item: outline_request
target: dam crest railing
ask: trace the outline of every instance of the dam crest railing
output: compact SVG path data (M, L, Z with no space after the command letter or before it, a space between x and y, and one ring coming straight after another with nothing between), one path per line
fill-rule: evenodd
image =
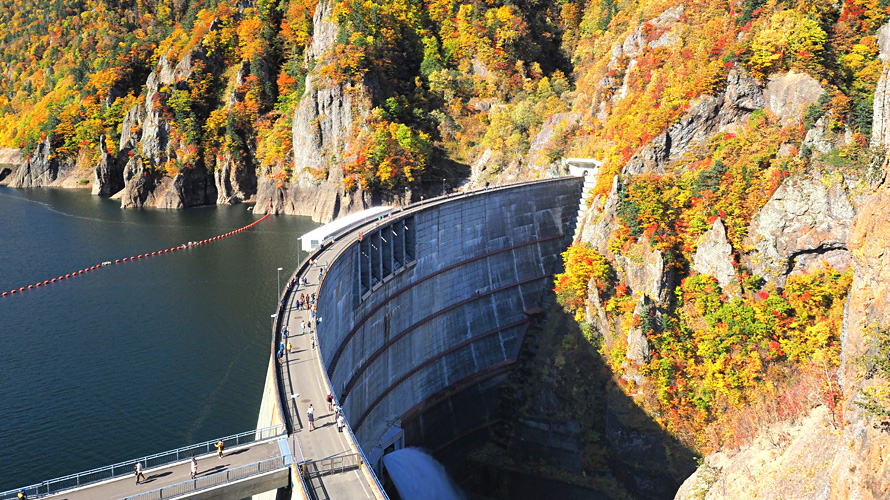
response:
M129 460L98 468L44 481L40 483L12 490L0 492L0 500L16 499L19 491L24 489L29 498L41 497L99 482L124 476L132 476L134 472L134 466L137 462L142 463L144 469L152 468L185 460L194 455L198 456L217 452L215 446L218 441L222 440L227 448L254 442L266 441L285 435L285 428L283 424L269 427L248 431L156 454Z

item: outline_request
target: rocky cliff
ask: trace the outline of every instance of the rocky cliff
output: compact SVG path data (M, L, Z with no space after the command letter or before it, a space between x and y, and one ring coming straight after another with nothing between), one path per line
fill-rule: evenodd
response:
M261 215L266 212L310 216L316 221L327 222L343 215L365 209L377 204L403 204L406 194L377 195L364 191L347 192L344 188L342 166L347 160L349 144L355 135L355 128L361 126L371 109L372 93L368 85L334 81L311 73L306 79L305 92L294 115L292 126L293 138L293 173L287 178L281 178L279 168L270 169L260 175L257 190L257 200L270 200L272 205L258 203L254 212ZM316 65L330 57L338 29L331 18L333 7L331 2L323 1L316 8L313 19L313 43L307 55Z
M174 67L165 55L161 57L146 81L147 94L144 107L131 110L126 116L122 129L121 144L132 144L130 137L138 130L139 136L137 147L127 149L127 164L123 167L124 187L120 192L121 208L152 207L156 208L175 209L216 202L217 192L213 176L203 165L192 165L178 166L190 155L185 144L170 141L171 125L169 116L159 104L165 97L161 92L171 86L184 85L194 73L194 65L198 64L212 72L220 69L214 67L214 60L201 45L197 45L186 53Z
M716 500L744 498L783 499L792 498L885 500L890 494L890 437L880 419L857 404L865 388L886 385L888 381L867 375L863 355L877 353L869 332L890 326L890 241L890 188L886 183L887 163L869 185L836 172L829 174L816 172L787 180L751 223L751 251L747 256L752 267L765 277L780 284L791 272L806 272L815 259L829 262L838 267L853 267L853 281L844 309L838 382L840 387L839 418L833 418L830 408L817 402L812 403L812 408L797 419L763 428L753 442L707 456L702 466L684 484L676 495L677 500L695 499ZM880 30L881 57L885 64L874 103L873 145L884 148L887 127L888 41L889 24Z

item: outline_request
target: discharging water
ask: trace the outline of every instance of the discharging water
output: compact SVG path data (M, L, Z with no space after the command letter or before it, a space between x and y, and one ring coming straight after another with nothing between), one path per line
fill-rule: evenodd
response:
M383 459L385 467L397 490L402 500L462 500L466 497L453 482L448 475L444 467L430 455L415 448L404 448L385 455Z
M316 227L308 218L279 216L267 219L251 229L209 244L124 264L108 266L62 282L0 299L0 491L255 428L271 347L271 314L275 312L279 271L282 285L298 263L297 236ZM194 208L180 211L120 210L119 203L90 196L88 192L50 189L16 190L0 187L0 291L8 291L107 261L209 238L257 221L246 205Z

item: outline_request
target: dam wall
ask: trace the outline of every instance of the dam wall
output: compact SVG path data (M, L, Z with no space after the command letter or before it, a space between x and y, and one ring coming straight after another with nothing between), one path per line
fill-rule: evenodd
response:
M425 408L461 394L484 394L478 387L492 384L515 360L531 317L538 313L543 298L553 287L553 275L562 269L561 254L572 241L583 180L576 176L482 191L418 204L369 225L334 257L321 253L319 264L326 266L317 304L317 334L322 363L347 420L373 466L387 447L400 439L404 419L415 418ZM465 412L448 416L448 426L473 428L478 412Z

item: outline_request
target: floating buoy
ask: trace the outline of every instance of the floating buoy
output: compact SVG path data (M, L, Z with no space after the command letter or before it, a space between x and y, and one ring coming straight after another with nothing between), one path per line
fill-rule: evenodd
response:
M65 278L70 278L71 276L70 272L69 274L67 274L66 273Z
M83 272L83 270L80 270L76 273L78 274L82 274Z
M124 262L128 261L128 257L127 259L126 257L122 259L122 262Z
M33 285L30 285L26 288L31 289L35 288L34 287Z
M59 276L57 279L60 281L66 278L63 277L65 276Z
M158 253L155 251L154 251L150 254L153 256L154 256Z
M116 259L115 262L116 264L121 262L121 261L120 259Z
M19 291L22 292L26 290L26 287L20 287Z
M51 282L48 280L46 280L42 283L45 285L49 284ZM53 282L55 281L54 279Z
M169 251L169 249L165 249L164 252L164 253L168 253Z
M3 296L4 297L8 295L8 293L6 292L2 292L2 294L0 294L0 296ZM13 292L14 294L14 291Z
M35 285L36 287L40 287L41 285L41 283L36 283Z
M54 277L52 280L49 280L53 283L55 283L57 281Z
M18 292L18 290L14 289L9 292L10 294L14 294Z

